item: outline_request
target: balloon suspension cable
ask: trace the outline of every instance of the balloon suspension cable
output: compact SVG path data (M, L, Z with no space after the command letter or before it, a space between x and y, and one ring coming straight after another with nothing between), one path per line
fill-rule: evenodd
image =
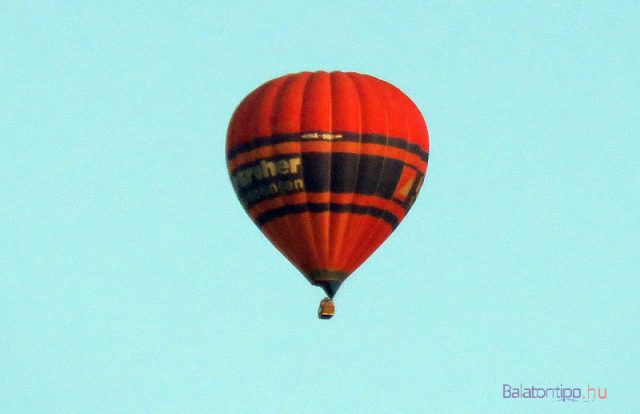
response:
M330 319L334 316L335 312L335 305L333 301L330 297L325 297L320 303L318 310L318 319Z

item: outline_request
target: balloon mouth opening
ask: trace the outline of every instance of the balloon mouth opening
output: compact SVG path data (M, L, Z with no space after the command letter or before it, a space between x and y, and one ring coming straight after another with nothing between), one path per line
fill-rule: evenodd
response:
M334 280L325 280L321 281L318 281L314 282L314 285L321 287L325 292L329 298L333 299L333 298L342 284L342 281Z
M329 298L333 298L337 292L344 280L348 277L348 273L342 271L325 269L323 270L317 269L304 274L313 285L321 287L325 292Z

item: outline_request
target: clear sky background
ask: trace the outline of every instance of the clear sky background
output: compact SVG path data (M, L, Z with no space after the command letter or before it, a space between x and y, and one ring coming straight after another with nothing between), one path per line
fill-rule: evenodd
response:
M582 412L625 413L637 411L640 385L640 127L640 8L637 2L297 2L4 1L0 3L0 413L457 413ZM413 210L387 242L340 288L334 320L317 321L316 309L323 292L312 286L271 246L243 212L229 183L224 160L225 128L238 101L262 82L285 73L316 69L360 71L390 81L405 91L422 109L432 134L428 177ZM607 401L564 403L551 400L502 400L502 385L607 387Z

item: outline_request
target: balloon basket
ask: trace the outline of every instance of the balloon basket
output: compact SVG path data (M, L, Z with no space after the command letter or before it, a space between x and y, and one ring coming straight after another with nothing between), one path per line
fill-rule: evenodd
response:
M330 319L334 316L335 312L335 305L329 297L325 297L320 303L318 310L318 319Z

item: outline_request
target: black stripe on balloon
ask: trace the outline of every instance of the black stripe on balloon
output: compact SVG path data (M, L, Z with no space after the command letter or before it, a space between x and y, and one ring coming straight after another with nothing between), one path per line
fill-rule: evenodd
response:
M294 204L281 207L270 210L262 214L256 218L256 223L261 226L276 218L291 214L299 214L307 212L316 213L326 212L347 213L366 215L382 219L395 229L399 222L397 217L388 211L373 207L368 207L352 204L324 203L308 203L306 204Z
M258 203L278 196L302 192L323 193L321 192L348 193L378 196L387 199L392 199L405 164L400 160L378 156L347 153L309 152L305 153L282 154L274 157L260 159L242 165L231 172L231 179L239 199L245 208L249 208Z
M375 195L387 199L391 199L401 174L404 163L399 160L380 156L346 153L302 153L303 174L306 188L308 192L316 192L353 193L367 195ZM325 174L327 170L333 171L331 175Z
M325 135L334 137L340 134L341 138L331 138L335 141L369 143L385 145L397 148L404 149L409 152L417 155L426 162L428 162L428 152L424 151L419 145L410 143L406 140L401 138L386 137L380 134L359 134L347 132L321 133L323 132L302 132L300 133L280 134L268 137L255 138L246 143L240 144L232 148L227 151L227 160L231 161L238 155L261 147L290 142L304 142L323 141L322 136ZM318 138L308 139L303 139L302 136L312 134L318 136Z

